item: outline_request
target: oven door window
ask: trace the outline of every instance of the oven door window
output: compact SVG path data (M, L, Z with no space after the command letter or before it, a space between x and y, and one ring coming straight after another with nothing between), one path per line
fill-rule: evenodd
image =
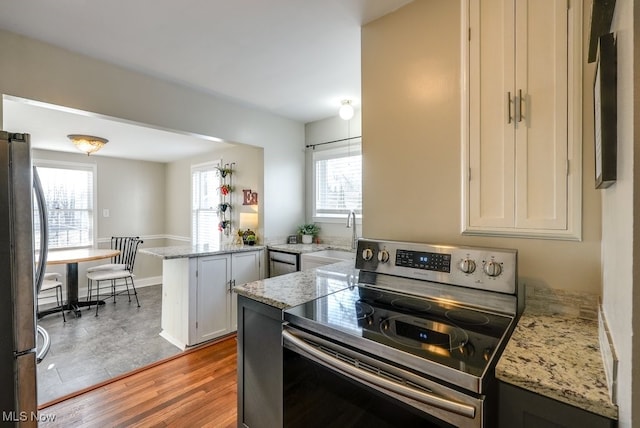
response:
M453 425L437 420L429 415L403 403L376 390L335 372L288 349L284 349L284 426L289 427L370 427L382 428L391 427L453 428Z

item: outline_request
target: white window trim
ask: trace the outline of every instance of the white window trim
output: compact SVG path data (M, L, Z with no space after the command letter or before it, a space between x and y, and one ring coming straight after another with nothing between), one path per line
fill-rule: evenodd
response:
M327 148L316 147L311 155L311 198L312 222L337 223L341 223L346 221L346 213L326 214L317 214L316 207L316 160L331 159L343 154L354 155L362 155L362 144L361 139L356 142L343 143L339 147ZM356 212L356 219L362 219L362 212Z
M32 162L34 166L39 167L61 168L68 169L76 169L91 170L93 177L93 210L92 217L93 227L92 246L69 247L65 247L65 249L83 248L98 248L98 217L97 213L98 209L98 189L97 184L98 180L97 163L90 163L74 162L45 159L33 159Z

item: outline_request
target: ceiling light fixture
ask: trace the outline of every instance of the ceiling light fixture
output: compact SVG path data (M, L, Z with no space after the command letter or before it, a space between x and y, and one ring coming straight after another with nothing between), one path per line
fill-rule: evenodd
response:
M99 137L89 135L75 134L71 134L67 136L79 150L89 155L96 152L102 148L108 141L107 139Z
M342 104L339 110L339 116L344 120L350 120L354 115L354 109L352 105L352 101L350 100L344 100L340 103Z

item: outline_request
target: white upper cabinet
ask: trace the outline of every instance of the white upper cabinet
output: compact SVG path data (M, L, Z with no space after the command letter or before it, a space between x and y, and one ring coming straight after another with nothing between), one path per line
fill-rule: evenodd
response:
M581 240L581 160L582 94L581 53L582 3L576 0L463 0L463 136L463 233Z

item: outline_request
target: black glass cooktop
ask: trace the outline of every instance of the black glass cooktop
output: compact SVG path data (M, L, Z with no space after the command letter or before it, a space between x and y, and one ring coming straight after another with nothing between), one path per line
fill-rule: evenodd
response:
M411 360L417 358L440 364L476 377L481 377L492 360L502 338L511 325L512 317L468 308L442 300L417 297L395 292L360 286L343 290L286 310L284 318L292 324L321 334L337 330L340 337L348 339L348 345L357 347L367 341L390 348L396 350L385 355L392 355L396 352L401 364L404 355L408 355Z

